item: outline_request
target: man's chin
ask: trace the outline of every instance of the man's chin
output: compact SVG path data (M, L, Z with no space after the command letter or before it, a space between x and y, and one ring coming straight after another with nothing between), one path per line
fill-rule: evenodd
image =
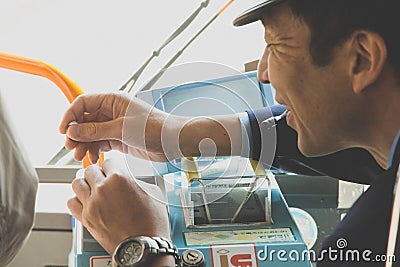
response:
M308 141L307 142L303 141L302 142L300 138L298 140L298 148L299 150L304 156L309 157L315 157L322 156L327 154L329 153L325 153L322 151L320 146L316 145L316 143Z
M298 144L298 148L299 150L304 156L309 157L316 157L325 156L336 152L340 150L341 149L329 149L320 145L317 145L316 141L310 144L310 143L305 144L305 142L301 142L299 138Z

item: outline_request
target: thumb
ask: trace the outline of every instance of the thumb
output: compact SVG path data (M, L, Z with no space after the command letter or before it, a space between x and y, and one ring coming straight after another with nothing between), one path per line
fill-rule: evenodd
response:
M89 142L114 139L112 140L122 140L122 130L123 120L120 118L104 122L87 122L85 123L73 124L67 128L66 136L75 141L82 142Z

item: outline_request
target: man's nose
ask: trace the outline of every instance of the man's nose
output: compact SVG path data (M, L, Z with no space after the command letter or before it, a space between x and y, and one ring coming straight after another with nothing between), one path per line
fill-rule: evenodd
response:
M268 53L269 53L267 48L265 48L264 52L258 64L258 69L257 76L260 83L268 83L270 82L268 72Z

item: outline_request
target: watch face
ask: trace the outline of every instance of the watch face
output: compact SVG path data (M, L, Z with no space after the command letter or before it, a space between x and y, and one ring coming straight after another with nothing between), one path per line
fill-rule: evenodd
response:
M129 266L137 263L141 260L143 253L143 248L140 242L134 240L130 240L120 247L119 251L117 253L117 257L119 261L122 266Z

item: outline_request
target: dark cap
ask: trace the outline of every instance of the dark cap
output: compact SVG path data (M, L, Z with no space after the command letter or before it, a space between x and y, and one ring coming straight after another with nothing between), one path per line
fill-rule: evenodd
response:
M264 0L255 5L249 9L245 11L240 15L233 21L234 26L241 26L260 20L264 9L268 7L270 7L285 1L288 1L286 0Z

